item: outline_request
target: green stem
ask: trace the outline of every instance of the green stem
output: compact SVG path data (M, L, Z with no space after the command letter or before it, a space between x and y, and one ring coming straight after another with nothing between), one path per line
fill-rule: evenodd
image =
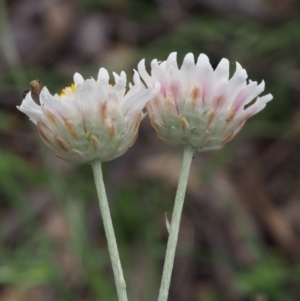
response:
M105 231L108 245L109 254L110 254L117 292L119 301L127 301L126 284L124 278L119 255L115 236L111 217L107 199L105 188L100 160L94 160L92 163L92 167L97 191L99 200L100 208L102 216Z
M194 152L194 149L190 146L186 146L184 150L183 159L175 200L171 224L168 241L165 260L163 272L159 294L158 301L167 301L168 297L170 284L174 261L176 249L181 218L183 205L185 196L189 173L190 167Z

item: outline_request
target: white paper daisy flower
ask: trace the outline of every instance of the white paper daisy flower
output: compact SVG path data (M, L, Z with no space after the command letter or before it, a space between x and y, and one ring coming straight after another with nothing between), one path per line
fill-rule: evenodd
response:
M194 56L190 53L185 56L181 69L177 66L176 53L171 53L166 61L159 62L155 59L151 63L151 76L146 72L144 59L138 65L138 72L148 87L157 81L161 84L160 92L146 106L152 125L155 129L159 138L166 143L175 147L184 147L188 145L192 146L199 151L217 150L223 146L235 136L242 128L248 118L261 111L272 98L271 94L258 97L264 90L265 85L263 80L258 86L257 82L247 81L247 72L237 62L235 73L229 79L229 63L228 59L222 59L214 71L206 54L200 54L195 65Z
M74 84L62 90L61 94L51 95L45 86L40 93L40 105L36 104L33 100L29 92L18 109L27 115L36 125L40 136L44 143L52 149L57 156L71 163L87 163L99 158L103 162L111 160L124 154L135 141L143 115L142 111L148 101L157 95L159 88L158 83L145 89L136 71L134 75L134 83L126 93L126 72L121 72L120 76L114 73L115 85L109 85L109 73L103 67L99 71L97 80L91 79L84 80L78 72L74 74Z

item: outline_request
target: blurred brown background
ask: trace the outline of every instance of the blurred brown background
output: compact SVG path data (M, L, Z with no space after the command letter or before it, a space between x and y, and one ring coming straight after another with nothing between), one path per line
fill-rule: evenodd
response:
M140 59L145 58L148 64L153 57L164 61L170 52L177 51L180 64L186 52L207 53L214 68L223 56L228 58L234 71L235 61L240 62L254 81L266 80L266 93L273 93L274 99L263 112L249 120L241 133L221 151L199 154L194 158L187 194L169 300L180 301L300 301L300 295L300 82L300 33L299 2L295 0L172 0L111 0L11 0L0 2L0 237L0 301L68 301L117 300L105 238L90 166L72 166L58 159L40 140L33 124L15 108L22 102L22 94L32 79L39 78L54 94L71 83L73 74L77 71L85 77L95 76L102 65L110 71L126 71L130 79ZM163 145L157 138L147 119L142 122L138 141L124 156L104 164L105 178L130 301L151 301L157 298L167 238L165 211L170 219L181 161L181 152Z

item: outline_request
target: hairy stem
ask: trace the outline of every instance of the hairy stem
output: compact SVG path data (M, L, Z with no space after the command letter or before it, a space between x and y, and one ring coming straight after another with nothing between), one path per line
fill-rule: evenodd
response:
M173 211L171 224L168 241L165 260L164 265L163 272L159 294L158 301L167 301L168 297L170 284L174 261L179 229L186 190L188 179L190 167L194 153L194 149L190 146L186 146L184 150L183 159L179 180L176 194L174 207Z
M103 177L101 165L101 160L94 160L92 163L92 167L99 201L106 237L107 238L108 248L111 260L117 292L119 301L127 301L126 283L124 279L116 240L109 208Z

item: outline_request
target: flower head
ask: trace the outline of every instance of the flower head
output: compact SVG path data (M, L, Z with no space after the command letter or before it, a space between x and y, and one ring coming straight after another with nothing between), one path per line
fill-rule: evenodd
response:
M52 149L57 156L71 163L85 163L99 158L102 162L111 160L120 156L134 143L137 136L139 125L143 116L142 110L148 101L156 95L159 89L159 84L144 89L139 76L135 71L134 78L134 83L126 94L126 72L121 72L120 76L114 73L115 85L109 85L109 73L102 67L99 71L97 80L91 79L84 80L80 74L74 73L74 84L62 90L61 94L51 95L45 86L40 93L40 106L34 102L29 92L18 109L29 116L30 120L36 124L40 136L44 143Z
M172 146L179 147L190 145L199 151L215 150L220 148L233 138L242 128L248 118L262 110L273 97L269 94L262 97L256 97L264 91L265 85L263 81L258 86L257 82L247 81L247 72L237 62L235 73L229 79L229 63L228 59L222 59L214 71L206 54L200 54L195 65L193 54L189 53L185 57L180 70L177 66L176 53L171 53L166 61L159 62L155 59L151 63L151 76L146 72L144 59L138 65L139 74L148 86L157 81L161 84L160 93L146 105L152 125L155 129L159 138L166 143Z

